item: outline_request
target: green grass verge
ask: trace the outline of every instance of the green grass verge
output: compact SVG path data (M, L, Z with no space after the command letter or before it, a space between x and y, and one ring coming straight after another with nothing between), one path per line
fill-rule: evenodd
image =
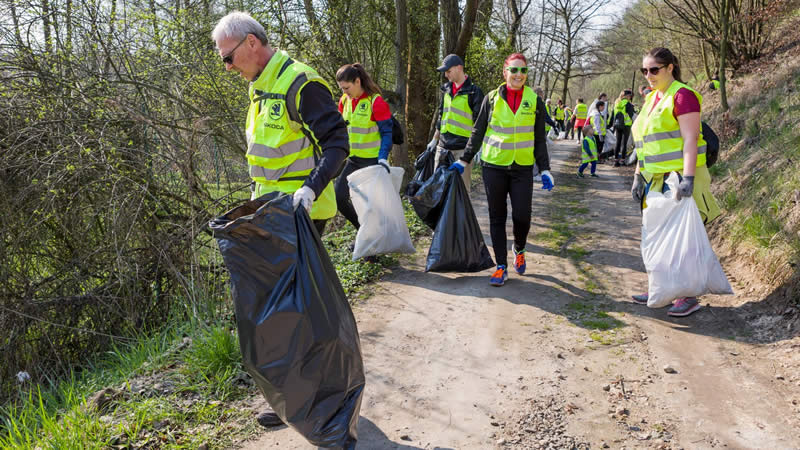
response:
M131 344L117 346L93 365L70 379L46 386L23 386L17 399L2 410L2 424L0 428L0 449L67 449L148 448L195 449L204 442L216 448L230 445L255 430L252 417L240 403L257 392L242 370L237 338L230 325L219 324L205 326L197 323L168 327L151 337L141 337ZM216 426L224 421L227 426Z
M746 92L734 93L737 101L733 109L735 116L745 124L739 133L731 139L723 143L722 154L735 144L739 143L740 149L715 165L709 170L718 179L730 177L724 190L716 192L722 208L732 220L728 220L728 234L739 242L745 242L758 249L783 252L792 260L800 260L800 237L797 222L788 220L796 207L795 195L800 178L797 168L800 161L800 132L797 119L800 108L800 69L775 74L783 78L771 83L772 88L754 93ZM764 257L775 257L765 252Z

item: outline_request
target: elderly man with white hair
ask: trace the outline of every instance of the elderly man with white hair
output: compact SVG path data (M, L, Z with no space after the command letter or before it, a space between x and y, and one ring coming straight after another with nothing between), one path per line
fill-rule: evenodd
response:
M285 52L270 47L263 25L246 13L237 11L222 17L211 34L226 70L237 72L249 82L249 107L246 120L247 152L246 156L250 175L255 184L253 198L276 191L292 194L295 208L302 206L308 211L319 233L322 234L326 221L336 214L337 209L332 181L350 152L346 125L334 101L331 89L315 70L303 63L294 60ZM279 426L283 423L274 411L269 410L259 415L257 419L262 426Z
M346 125L334 101L332 92L325 80L306 64L293 60L286 52L274 49L270 46L263 26L246 13L237 11L222 17L211 34L226 70L235 71L250 82L249 91L250 104L246 120L247 156L250 175L255 184L253 198L276 191L294 195L294 207L301 205L307 209L318 231L322 234L325 224L337 211L334 191L331 183L349 152L349 144Z

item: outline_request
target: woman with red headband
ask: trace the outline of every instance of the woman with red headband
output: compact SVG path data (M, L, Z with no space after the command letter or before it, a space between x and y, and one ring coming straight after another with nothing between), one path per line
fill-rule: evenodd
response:
M523 54L515 53L506 58L503 71L505 82L484 98L463 156L449 168L461 172L483 146L481 155L482 175L486 192L490 221L490 234L498 267L489 280L492 286L502 286L507 279L507 240L506 233L507 209L507 197L511 198L514 241L512 248L515 257L513 265L518 274L523 274L526 268L525 249L531 222L531 203L533 191L533 166L535 161L541 172L543 189L550 190L554 187L554 180L549 170L550 165L546 142L545 124L546 110L544 101L529 87L525 85L527 78L527 62Z

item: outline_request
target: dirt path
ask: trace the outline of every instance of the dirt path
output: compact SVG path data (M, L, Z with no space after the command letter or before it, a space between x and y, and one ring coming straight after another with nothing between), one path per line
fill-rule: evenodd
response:
M359 448L369 449L599 448L800 448L800 338L771 342L748 319L750 299L707 297L702 301L712 305L685 319L669 319L665 310L652 310L628 302L628 294L646 290L647 279L639 252L639 215L628 195L631 170L599 166L600 179L575 178L577 144L560 142L551 149L557 188L551 193L535 189L532 227L528 245L528 272L522 277L513 272L507 285L498 289L488 285L489 271L475 274L423 273L424 266L411 264L397 269L377 285L376 294L354 309L359 323L368 383L361 412ZM313 448L286 427L265 432L258 440L242 444L245 449L286 448ZM489 245L487 208L481 189L473 189L473 204ZM677 373L666 373L663 366L670 365Z

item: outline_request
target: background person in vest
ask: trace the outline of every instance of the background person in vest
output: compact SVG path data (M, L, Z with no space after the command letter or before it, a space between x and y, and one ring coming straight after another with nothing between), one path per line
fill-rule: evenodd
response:
M565 134L565 138L574 139L574 131L575 117L571 108L565 105L565 117L567 118L566 129L566 133L564 133L569 135L567 137Z
M582 163L579 167L577 175L580 178L584 178L583 172L588 165L591 164L590 173L592 177L598 177L596 174L596 168L598 160L599 151L596 145L596 141L594 137L594 127L588 123L583 128L584 137L581 148Z
M565 131L565 126L564 122L565 118L565 112L563 102L561 99L559 99L556 106L555 113L555 120L559 133Z
M603 153L605 137L607 130L607 126L606 119L603 113L605 112L605 103L601 101L595 103L595 109L590 118L591 120L585 124L588 125L593 129L593 134L596 145L598 160ZM601 158L605 159L605 155ZM585 134L585 127L584 128L584 136Z
M547 148L545 130L545 120L546 112L544 102L525 82L527 78L527 61L521 53L514 53L507 57L504 63L504 83L487 95L482 104L472 133L462 158L451 165L450 169L462 171L478 151L482 151L482 175L485 187L490 219L490 234L498 268L490 278L490 285L501 286L507 279L507 239L506 234L507 200L510 196L512 209L514 268L521 275L526 270L525 249L531 222L531 205L533 190L533 166L535 161L541 172L543 189L551 190L554 185Z
M227 71L237 72L250 83L249 92L250 103L246 123L248 150L246 155L251 176L255 182L254 197L277 191L293 194L295 208L301 205L307 209L317 229L321 235L326 221L336 214L335 196L331 182L348 153L348 139L346 126L337 109L329 86L313 69L302 63L294 61L285 52L276 50L269 45L264 28L247 13L233 12L222 18L211 34ZM276 426L282 423L276 413L268 411L258 416L257 421L264 426ZM301 123L290 122L288 106L297 110ZM286 96L293 84L292 92L297 91L293 105L287 105ZM314 149L321 151L318 165L315 165Z
M388 104L383 99L379 88L360 63L346 64L339 68L336 74L337 83L344 93L339 102L338 109L347 123L350 151L344 167L335 183L336 204L339 211L357 230L360 226L357 214L352 204L347 176L358 170L378 163L389 172L388 155L392 148L392 129L391 112Z
M644 57L642 71L653 90L647 97L641 112L633 124L632 132L639 161L632 188L632 194L635 201L639 202L643 209L647 207L646 201L648 192L665 192L669 187L663 182L671 172L677 172L682 178L676 194L677 199L693 197L705 224L720 215L720 210L710 190L711 179L706 163L706 144L702 136L700 119L702 98L699 94L681 81L678 59L667 48L654 48ZM676 300L667 313L672 316L686 316L699 309L700 305L696 298L682 298ZM634 302L647 304L647 294L633 296Z
M545 102L545 109L546 113L545 120L545 132L548 133L552 128L556 126L555 121L553 120L549 104L550 100L548 98ZM545 98L543 90L541 86L535 86L534 91L541 100Z
M447 151L452 152L454 159L458 160L463 154L484 97L483 92L465 73L463 60L457 55L451 54L446 56L437 71L443 72L448 81L441 86L443 94L439 109L434 140L438 140L439 153L435 163L434 170L437 168ZM471 190L471 165L467 165L462 175L462 179L469 193Z
M597 109L598 102L607 103L607 93L602 93L589 105L588 112L589 117L591 117ZM609 113L608 109L603 109L602 114L608 125L609 122Z
M574 129L577 133L577 139L580 143L581 139L582 129L586 122L588 117L588 108L583 99L582 98L578 98L573 114L574 124Z
M616 140L616 144L614 149L615 163L615 168L625 163L627 156L628 141L630 136L631 131L632 119L635 113L634 105L631 102L633 95L631 91L626 89L622 91L614 105L613 116L613 124Z
M719 90L720 88L720 84L718 71L717 73L716 71L714 75L711 79L709 85L709 89L714 90Z

